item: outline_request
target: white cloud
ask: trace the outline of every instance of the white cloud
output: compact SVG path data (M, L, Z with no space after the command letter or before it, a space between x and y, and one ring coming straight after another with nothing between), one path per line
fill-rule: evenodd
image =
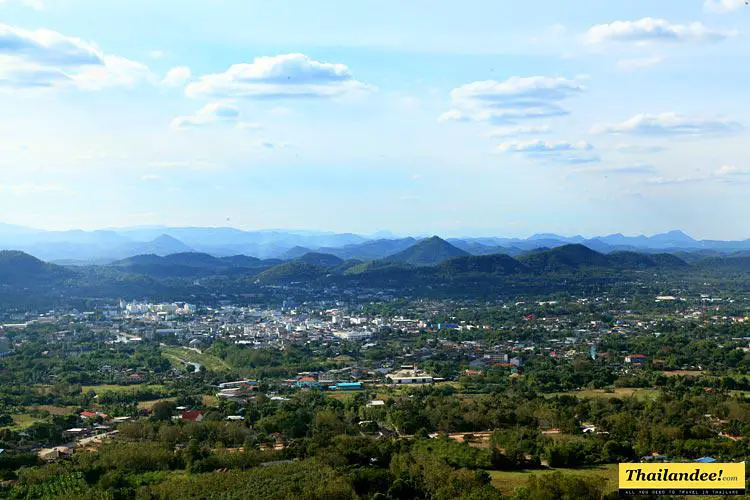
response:
M668 148L660 145L648 145L626 144L619 144L615 146L615 151L621 154L652 154L662 152Z
M165 51L161 50L152 50L148 52L148 56L152 59L161 59L163 58L167 55Z
M286 54L272 57L258 57L251 63L235 64L223 73L205 75L187 86L186 95L193 97L205 96L223 98L276 99L306 99L337 98L368 91L370 87L354 79L347 65L321 62L312 59L302 54Z
M704 8L708 11L713 12L717 12L721 13L728 12L735 10L746 5L746 0L706 0L704 3Z
M521 120L536 118L546 118L566 115L570 113L558 104L564 100L581 93L585 90L577 81L559 77L519 77L515 76L501 82L492 80L469 83L451 90L453 109L440 116L439 121L486 121L497 124L512 123Z
M55 31L44 29L31 31L0 23L0 87L16 89L33 89L72 86L85 90L98 90L111 86L130 86L140 80L148 77L149 71L144 64L115 55L105 54L94 45L77 38L66 36Z
M662 177L658 177L647 180L647 184L658 185L670 185L689 184L705 182L719 182L725 184L729 184L744 185L750 182L750 168L742 167L738 167L734 165L723 165L716 170L707 174L700 174L668 178Z
M235 101L229 100L212 102L202 108L194 115L176 117L171 124L172 129L181 130L191 128L202 127L214 124L224 123L237 124L240 116L240 111Z
M520 141L513 141L502 143L497 146L499 151L503 152L518 153L537 153L558 152L581 151L588 151L594 148L590 144L584 141L573 143L565 141L546 141L538 140Z
M205 160L177 160L175 161L155 161L148 164L149 167L157 169L165 169L169 170L174 169L178 170L182 169L187 170L212 170L218 167L216 164Z
M548 133L550 131L550 127L545 125L531 125L527 126L521 126L501 127L493 128L488 135L490 138L500 138L513 137L527 135L536 135Z
M43 10L44 4L42 0L17 0L17 3L23 4L36 10ZM7 3L11 3L15 0L0 0L0 5Z
M635 175L650 174L654 174L657 170L653 165L645 164L633 164L635 165L613 166L600 166L580 168L573 171L574 173L587 174Z
M278 142L267 140L262 140L255 143L254 146L256 149L265 150L272 150L285 149L291 147L291 144L284 142Z
M639 114L621 123L607 124L597 124L592 129L592 133L600 133L646 135L689 136L704 136L728 134L735 132L743 128L741 124L735 121L719 118L693 117L673 112L666 112L659 114Z
M502 143L497 146L498 151L502 153L514 153L523 154L535 160L549 162L571 164L570 165L595 163L600 161L599 156L590 154L593 149L592 145L584 141L575 142L575 143L564 141L545 141L536 139L525 141L518 140Z
M738 35L737 30L729 31L715 30L708 28L698 21L686 25L671 23L662 19L644 18L637 21L617 21L607 24L596 25L589 29L586 35L586 41L591 44L597 44L610 41L631 42L650 42L669 41L673 42L706 41L717 41Z
M186 84L190 79L192 75L190 68L185 66L179 66L170 69L166 74L165 78L162 81L163 84L172 87L180 87Z
M718 177L727 179L732 178L746 177L750 177L750 168L744 167L738 167L734 165L723 165L716 171L714 175Z
M640 58L625 59L618 61L617 65L619 69L628 71L631 70L647 68L653 66L660 64L664 61L663 57L659 56L654 56L650 57Z
M646 180L647 184L664 186L665 185L677 185L690 184L704 182L710 180L711 176L682 176L678 177L659 177L653 178Z

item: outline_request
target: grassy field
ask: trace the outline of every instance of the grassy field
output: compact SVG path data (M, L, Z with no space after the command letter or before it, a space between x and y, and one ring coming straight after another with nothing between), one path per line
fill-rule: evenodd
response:
M561 393L552 393L547 396L569 395L581 398L622 398L632 396L644 400L649 399L653 400L659 397L660 389L640 388L617 388L612 391L608 391L601 389L586 389L578 391L572 391Z
M198 363L210 371L219 372L225 372L233 369L225 362L216 356L210 354L197 352L193 350L179 347L164 347L161 353L177 367L185 367L183 361Z
M43 420L39 419L29 414L17 414L12 416L14 421L14 425L10 428L17 430L28 428L35 423Z
M591 467L575 469L549 469L529 471L488 471L492 479L492 484L501 491L503 495L512 495L515 489L518 487L526 485L528 480L531 475L544 475L553 473L559 471L563 473L596 479L604 484L604 489L605 493L615 491L618 486L618 467L616 463L603 466Z
M150 410L156 403L164 401L169 401L174 402L178 399L175 397L171 397L167 398L163 398L155 400L143 401L139 402L138 404L138 408L141 409L148 409Z
M39 406L29 407L26 409L33 411L46 411L53 415L68 415L76 412L77 407L71 406L67 406L41 405Z
M105 385L82 386L82 392L85 393L89 391L92 391L97 394L103 394L107 392L135 392L141 390L145 390L164 391L165 387L162 385L136 385L132 384L128 385L105 384Z
M695 377L707 375L707 373L703 371L693 370L676 370L672 371L663 371L662 374L668 377L678 376Z

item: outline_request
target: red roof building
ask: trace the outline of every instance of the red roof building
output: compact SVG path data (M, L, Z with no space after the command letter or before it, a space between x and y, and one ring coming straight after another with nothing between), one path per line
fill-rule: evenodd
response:
M183 420L191 421L195 422L199 422L203 420L203 413L198 410L189 410L182 413L181 418Z

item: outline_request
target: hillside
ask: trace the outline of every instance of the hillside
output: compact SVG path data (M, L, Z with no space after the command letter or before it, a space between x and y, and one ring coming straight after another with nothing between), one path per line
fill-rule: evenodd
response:
M294 260L277 265L265 270L258 274L257 279L260 283L267 284L276 284L312 281L323 277L327 274L327 270L323 267Z
M415 244L417 240L410 237L409 238L393 239L378 239L357 244L347 245L339 248L331 247L320 248L318 251L331 254L345 260L350 260L354 259L361 260L376 260L381 259L402 251Z
M72 272L62 267L46 263L34 257L23 252L17 251L0 251L0 285L14 285L25 286L31 283L42 283L46 282L52 284L73 275Z
M607 267L609 263L605 255L590 249L584 245L578 244L569 244L547 250L537 251L522 256L517 260L536 272L556 272L577 270L582 267Z
M517 273L528 272L528 268L517 260L507 255L499 254L494 255L462 257L451 259L444 262L439 266L439 273L449 275L508 275Z
M253 274L278 263L278 261L266 262L256 258L241 255L219 258L204 253L186 252L162 256L151 254L134 256L112 263L108 267L136 274L143 274L155 277L187 277L229 273L235 274L240 273Z
M383 259L388 262L401 263L417 266L433 266L438 265L447 260L458 257L469 257L469 253L454 246L437 236L434 236L417 243L400 252Z
M294 260L294 261L329 268L341 265L344 261L340 258L334 255L314 252L309 252Z

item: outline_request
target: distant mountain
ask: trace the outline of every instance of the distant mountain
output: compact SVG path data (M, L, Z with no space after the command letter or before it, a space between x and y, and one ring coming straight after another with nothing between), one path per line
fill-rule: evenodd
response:
M181 253L190 253L195 251L192 248L175 238L166 234L162 234L151 241L145 242L133 242L122 245L110 251L114 255L118 255L127 256L132 255L151 254L164 256Z
M447 241L456 247L467 252L472 255L485 255L500 254L513 255L520 252L519 248L511 247L506 247L494 244L486 244L475 240L453 239L448 239Z
M202 276L214 274L235 274L242 273L251 275L278 264L278 261L265 261L251 257L243 256L236 256L219 258L203 253L188 252L159 256L154 254L138 255L114 262L107 266L136 274L142 274L154 277L185 277Z
M409 237L410 238L393 239L379 239L356 244L346 245L338 248L328 247L319 248L318 251L331 254L346 260L354 259L363 260L376 260L381 259L402 251L413 245L419 240Z
M385 259L388 262L393 262L409 264L415 266L434 266L452 258L469 256L469 253L454 246L437 236L423 240L398 253L390 256Z
M309 252L294 260L297 262L305 263L327 268L335 267L341 265L344 261L340 258L334 255L314 252Z
M295 246L279 255L279 258L286 260L296 259L300 257L313 251L308 248L300 246Z

